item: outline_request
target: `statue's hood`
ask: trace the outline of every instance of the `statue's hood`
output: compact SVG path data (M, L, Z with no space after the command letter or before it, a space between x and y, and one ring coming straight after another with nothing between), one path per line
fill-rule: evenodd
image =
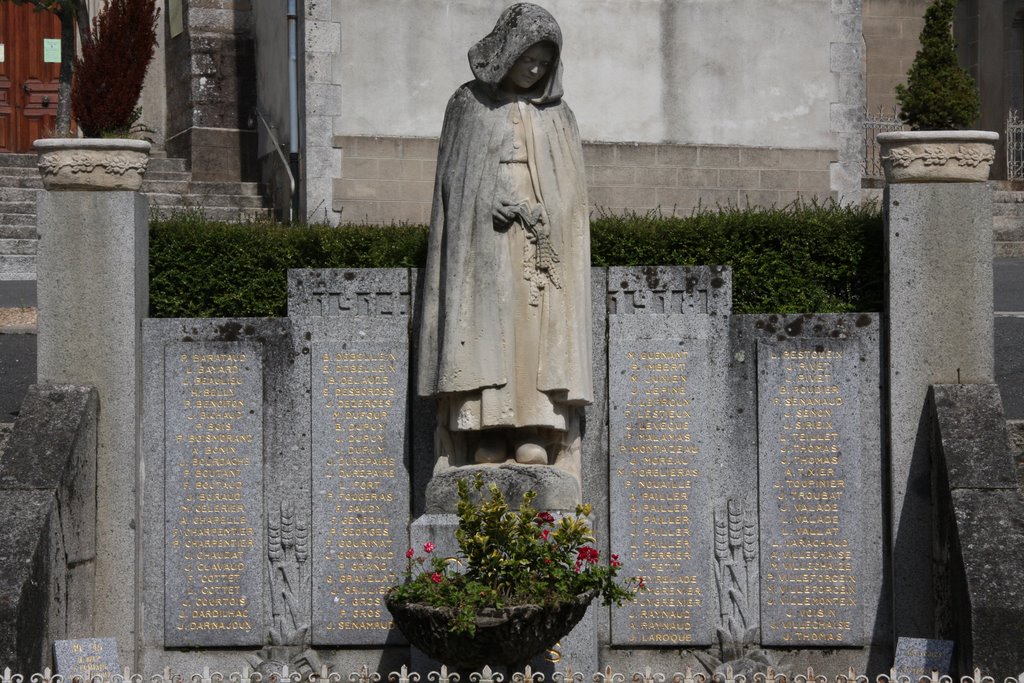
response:
M468 57L475 78L486 85L494 92L517 59L529 48L538 42L549 42L556 45L559 53L546 78L542 93L532 100L538 104L558 101L562 95L560 58L562 39L560 28L552 15L542 7L531 3L521 2L508 7L500 16L492 31L469 50Z

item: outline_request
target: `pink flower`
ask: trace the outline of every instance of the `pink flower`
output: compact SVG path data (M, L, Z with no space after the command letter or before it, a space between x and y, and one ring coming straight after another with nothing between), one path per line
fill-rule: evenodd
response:
M431 576L431 581L436 584L438 584L442 582L442 577L440 573L436 572L434 572Z
M432 542L427 541L423 546L424 552L428 553L428 554L433 552L435 548L435 544Z
M542 525L544 523L552 524L555 521L553 515L549 512L545 511L537 514L535 521L538 525Z
M411 547L406 551L405 555L407 559L412 559L414 555L414 551Z

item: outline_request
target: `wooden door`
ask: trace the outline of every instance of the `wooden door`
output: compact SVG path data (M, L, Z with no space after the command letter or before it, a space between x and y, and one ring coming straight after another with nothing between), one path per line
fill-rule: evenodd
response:
M0 152L31 152L33 140L51 135L55 127L58 95L59 62L46 62L45 57L45 40L60 40L60 21L53 13L37 12L29 5L16 5L9 0L0 0L0 42L3 46L3 59L0 63Z

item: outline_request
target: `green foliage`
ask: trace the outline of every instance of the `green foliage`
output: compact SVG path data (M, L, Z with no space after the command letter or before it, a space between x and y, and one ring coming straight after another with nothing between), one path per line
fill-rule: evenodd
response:
M959 65L951 29L954 13L958 0L935 0L926 10L924 27L920 35L921 45L909 70L907 85L896 85L896 95L901 111L900 117L915 130L961 129L971 125L978 117L980 110L979 96L969 73Z
M287 270L291 268L351 268L406 267L421 265L425 259L426 229L421 226L395 226L387 227L350 225L338 228L320 227L289 228L269 223L250 223L244 224L208 222L195 211L153 221L150 228L150 312L154 317L257 317L286 315L287 293Z
M882 298L882 219L877 207L841 207L831 202L824 204L795 204L779 209L724 209L700 212L686 218L663 218L656 215L597 216L592 222L592 261L596 266L722 264L733 268L733 310L738 313L852 312L880 310ZM150 238L151 272L151 316L160 317L286 316L287 268L367 268L420 267L425 263L427 230L422 226L281 227L270 224L209 223L194 212L152 222Z
M731 266L733 274L733 310L737 313L783 313L872 311L881 309L883 253L881 216L876 206L840 206L831 201L822 205L798 203L782 208L760 209L725 208L697 213L686 218L663 218L650 214L643 216L606 216L592 222L592 261L599 266L687 264L711 264Z
M530 604L554 606L593 589L606 605L632 601L637 591L646 588L642 578L637 577L620 584L616 579L622 563L615 554L606 565L600 561L593 534L585 519L592 509L589 505L578 505L574 515L563 516L558 522L549 512L539 512L531 505L537 495L531 490L524 495L518 510L511 509L498 487L491 483L484 496L482 478L477 474L472 493L466 480L459 480L458 527L455 535L460 549L460 558L441 558L433 555L434 545L428 542L424 547L425 556L416 557L413 548L406 552L408 564L403 583L389 590L389 596L398 602L421 604L451 609L454 615L453 630L471 635L475 632L474 617L481 609ZM456 565L464 565L464 572L457 571Z

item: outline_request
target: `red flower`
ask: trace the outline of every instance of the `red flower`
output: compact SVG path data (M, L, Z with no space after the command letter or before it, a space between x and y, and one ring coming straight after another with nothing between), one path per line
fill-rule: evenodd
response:
M539 526L545 523L551 524L555 522L554 517L550 512L545 511L537 514L535 521Z
M540 537L545 541L547 541L550 535L550 531L547 529L545 529L540 532Z
M646 588L646 584L643 578L644 577L638 577L638 586L641 590Z
M621 567L622 564L620 560L618 555L612 553L610 564L613 568Z
M588 563L593 564L597 562L599 558L599 551L594 548L587 546L583 546L578 551L578 561L584 561Z
M442 577L440 573L436 572L434 572L431 576L431 581L434 583L441 583L442 581Z
M405 555L407 559L412 559L414 555L414 551L411 547L406 551Z
M429 541L424 544L423 548L425 552L429 554L433 552L435 548L435 544Z

